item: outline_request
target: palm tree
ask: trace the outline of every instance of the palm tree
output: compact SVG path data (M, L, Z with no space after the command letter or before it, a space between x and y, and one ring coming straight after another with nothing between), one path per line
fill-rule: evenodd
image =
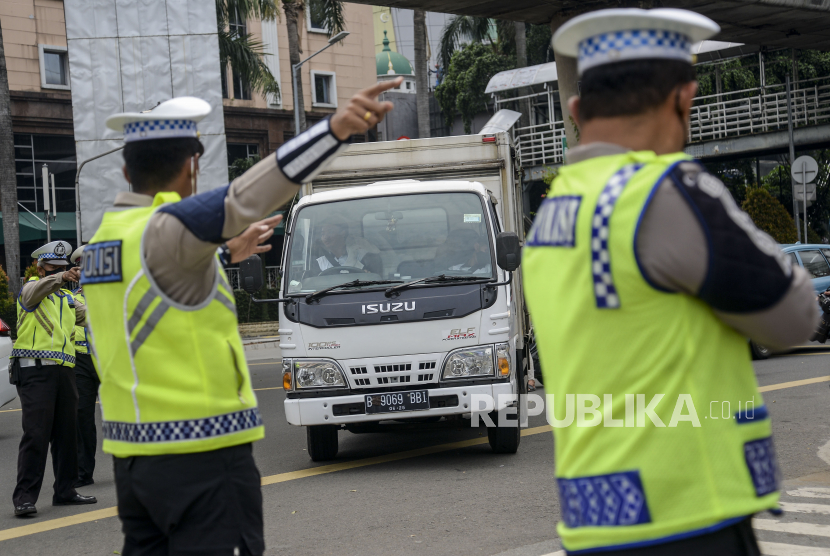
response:
M426 27L426 19L424 10L415 9L414 14L414 41L416 96L416 104L419 138L430 138L428 74L426 51L427 32Z
M474 42L488 43L496 50L502 49L513 50L509 47L515 39L515 26L513 22L488 18L462 15L455 15L444 27L440 41L440 51L439 58L445 74L448 70L453 53L465 42L469 41Z
M271 73L263 60L263 56L270 53L263 52L263 43L253 38L251 34L242 34L234 27L228 26L231 21L246 21L252 18L271 20L279 15L279 9L274 0L216 0L217 17L219 41L220 67L225 71L229 64L252 89L263 94L271 93L278 96L280 92L278 81Z
M344 9L342 0L309 0L309 11L315 21L321 22L329 37L343 30L345 26ZM302 51L300 46L299 19L305 8L305 0L282 0L282 7L285 14L288 37L290 63L292 67L300 62ZM298 79L294 102L299 103L300 129L295 131L295 136L306 127L306 121L303 97L302 79Z
M3 229L5 244L6 270L8 275L10 291L14 294L19 290L20 284L19 238L16 176L14 154L14 144L7 68L3 43L2 30L0 26L0 205L2 205Z

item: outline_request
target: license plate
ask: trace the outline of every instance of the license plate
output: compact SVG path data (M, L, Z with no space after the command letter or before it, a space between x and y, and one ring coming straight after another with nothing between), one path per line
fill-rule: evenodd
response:
M430 408L429 401L429 395L427 390L418 390L420 391L395 392L365 395L366 413L389 413L422 410L426 410Z

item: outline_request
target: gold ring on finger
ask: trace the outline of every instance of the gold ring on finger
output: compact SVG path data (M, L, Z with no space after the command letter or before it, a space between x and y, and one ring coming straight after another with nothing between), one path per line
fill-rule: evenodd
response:
M372 117L372 113L371 111L367 111L364 116L363 119L368 122L371 117Z

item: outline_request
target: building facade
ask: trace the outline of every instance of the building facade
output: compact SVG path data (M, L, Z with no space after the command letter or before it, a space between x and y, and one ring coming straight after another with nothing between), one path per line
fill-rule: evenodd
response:
M50 176L54 174L57 215L51 225L53 238L76 242L74 181L78 162L76 152L64 2L60 0L0 0L0 13L10 88L21 229L21 264L27 265L31 251L46 240L41 169L46 163ZM286 22L283 16L273 21L233 21L264 44L265 62L279 82L281 94L266 97L251 90L230 67L222 71L224 120L229 164L238 158L269 155L294 134L292 85ZM356 92L376 80L372 6L345 4L346 29L350 36L303 65L301 71L308 124L327 116ZM299 22L301 56L305 57L327 45L327 31L311 20L307 10Z

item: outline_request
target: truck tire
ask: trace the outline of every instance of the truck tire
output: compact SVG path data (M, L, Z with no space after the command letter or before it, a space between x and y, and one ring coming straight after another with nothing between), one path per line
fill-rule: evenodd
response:
M515 426L496 427L488 427L488 441L494 453L505 454L515 454L519 447L521 436L521 430L517 421ZM498 412L493 412L489 415L495 424L498 424ZM508 415L508 420L518 420L518 415Z
M307 426L307 448L310 458L315 462L326 461L334 459L338 452L338 426L321 425L319 426Z

